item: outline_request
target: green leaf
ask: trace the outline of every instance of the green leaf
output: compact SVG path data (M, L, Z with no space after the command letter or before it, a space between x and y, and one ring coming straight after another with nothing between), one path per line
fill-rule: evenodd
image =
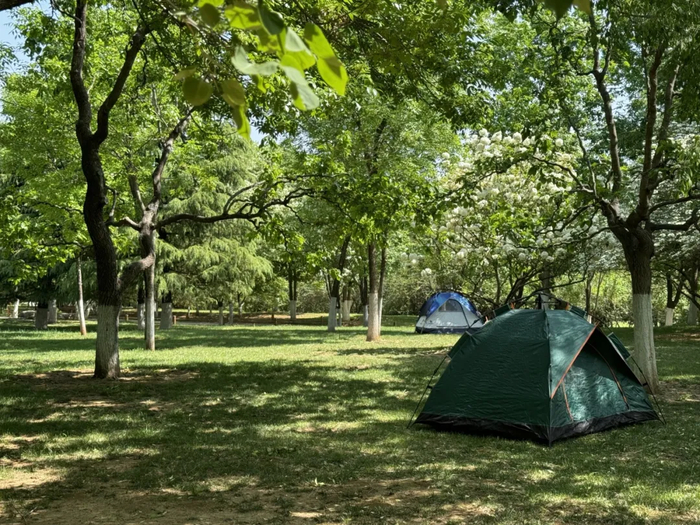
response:
M234 28L244 30L253 30L262 29L262 22L259 15L258 10L254 7L241 0L234 0L233 3L225 8L225 14L229 21L231 27Z
M279 66L279 62L275 61L270 61L259 64L250 62L248 58L247 54L243 48L240 45L236 50L232 59L234 66L242 73L249 75L254 75L269 76L275 73Z
M250 140L250 132L251 130L249 121L246 114L245 106L239 105L241 106L235 106L232 116L236 125L238 129L238 133L242 136L248 140Z
M188 68L182 70L176 74L174 75L173 80L178 81L183 80L191 76L196 72L196 68Z
M264 28L262 28L258 30L257 29L256 33L259 39L259 44L258 49L263 52L277 52L281 50L280 44L278 38L270 35L267 32Z
M204 23L208 26L212 28L216 26L220 22L221 16L219 10L210 3L207 3L200 7L200 15Z
M185 99L194 106L199 106L205 104L211 97L213 89L211 84L200 78L191 76L186 78L183 84L183 90Z
M313 53L320 58L328 58L336 56L333 50L319 26L309 22L305 27L304 34L304 39Z
M290 28L285 31L285 51L292 52L304 52L309 53L309 49L302 39L298 36L296 32Z
M224 0L199 0L198 5L200 8L207 4L211 5L215 7L220 7L224 4Z
M258 0L258 10L262 23L264 27L270 35L277 35L281 33L284 28L283 19L279 13L269 10L264 4L263 0Z
M222 92L222 98L228 103L233 106L245 105L246 101L245 94L245 89L237 79L233 78L220 82Z
M325 82L339 95L344 95L348 79L348 75L346 69L340 60L336 57L330 57L328 58L320 59L318 63L318 71Z
M293 98L294 105L299 109L303 111L306 110L311 110L319 106L319 100L318 98L308 84L303 84L291 83L291 91Z
M304 76L303 72L299 70L296 66L286 64L284 56L281 62L281 67L284 72L289 79L294 83L299 84L307 84L306 78Z
M252 75L251 77L254 82L256 83L256 88L263 93L267 93L267 88L265 87L263 77L262 77L258 75Z

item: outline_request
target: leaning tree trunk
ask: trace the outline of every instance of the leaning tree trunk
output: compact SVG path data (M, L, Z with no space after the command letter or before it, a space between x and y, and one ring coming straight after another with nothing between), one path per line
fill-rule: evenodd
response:
M638 241L631 243L623 244L624 251L631 277L633 294L634 346L635 359L647 381L649 389L654 393L658 393L660 388L656 363L652 298L651 294L652 284L651 259L653 252L653 244L650 238L644 245Z
M368 327L366 340L371 342L379 340L380 334L379 305L379 280L377 275L376 262L376 245L373 241L368 244L369 287L368 300Z
M34 325L36 330L48 330L49 304L45 302L38 302L36 307L34 321Z
M48 324L56 324L58 320L58 313L57 300L52 298L49 302L48 313Z
M86 335L87 333L85 317L84 304L83 284L82 271L81 259L79 257L76 262L77 275L78 287L78 293L77 312L79 321L80 331L80 335Z
M160 330L167 330L172 328L173 324L172 320L173 316L172 293L168 291L164 296L161 305Z

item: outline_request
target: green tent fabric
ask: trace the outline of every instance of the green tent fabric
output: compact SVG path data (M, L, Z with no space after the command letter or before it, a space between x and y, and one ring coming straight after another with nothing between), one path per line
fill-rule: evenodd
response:
M495 318L476 334L463 336L449 353L451 361L430 394L416 422L454 430L486 432L529 438L550 443L558 439L594 432L621 425L658 418L641 384L615 346L600 330L578 315L566 310L530 310L520 309L507 312Z

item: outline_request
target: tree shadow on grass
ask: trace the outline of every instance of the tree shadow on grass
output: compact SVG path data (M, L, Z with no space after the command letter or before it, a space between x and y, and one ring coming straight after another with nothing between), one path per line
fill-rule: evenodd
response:
M92 381L86 373L66 372L4 377L0 385L0 418L5 436L4 461L29 476L37 472L58 472L40 483L0 485L0 500L15 502L4 510L4 518L12 519L18 508L37 508L33 516L37 523L62 522L55 517L82 501L80 521L109 517L111 522L124 522L143 509L163 509L169 513L147 517L146 523L192 523L186 509L193 509L196 517L218 523L349 521L367 523L420 521L434 523L463 520L472 523L668 523L697 511L694 465L700 449L694 430L700 422L697 400L680 397L670 404L668 428L652 423L566 441L549 448L527 442L405 428L406 422L440 355L403 355L401 359L375 360L338 367L311 360L242 361L234 364L191 362L174 369L164 364L133 367L120 382ZM639 505L657 509L644 517ZM376 349L379 357L393 349Z

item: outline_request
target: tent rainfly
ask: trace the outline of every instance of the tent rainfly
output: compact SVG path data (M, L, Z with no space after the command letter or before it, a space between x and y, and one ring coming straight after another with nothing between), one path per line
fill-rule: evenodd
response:
M462 333L467 332L472 333L479 329L483 326L479 313L473 304L468 298L457 292L438 292L427 299L419 311L419 316L414 330L418 333Z
M472 336L463 336L450 351L451 361L430 394L416 422L444 429L482 433L493 433L551 443L556 440L596 432L623 425L659 419L641 383L616 347L600 329L574 313L564 310L533 310L522 309L509 311L497 317Z

